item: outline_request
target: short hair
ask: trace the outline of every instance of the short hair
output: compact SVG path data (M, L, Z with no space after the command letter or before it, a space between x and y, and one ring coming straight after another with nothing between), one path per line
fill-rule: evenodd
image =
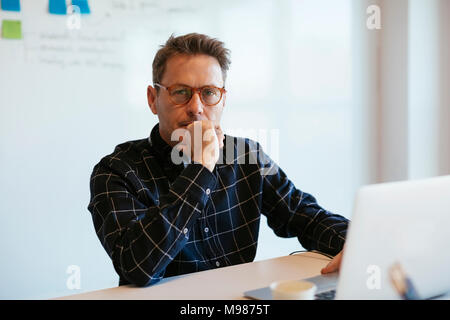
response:
M153 83L158 83L162 80L166 67L167 60L171 57L178 54L192 55L203 54L216 58L221 68L224 82L225 82L228 69L231 62L229 55L230 55L230 50L224 47L224 43L216 39L203 34L194 33L190 33L185 35L176 37L172 34L166 42L158 51L155 56L152 66L153 72ZM158 91L159 87L156 88Z

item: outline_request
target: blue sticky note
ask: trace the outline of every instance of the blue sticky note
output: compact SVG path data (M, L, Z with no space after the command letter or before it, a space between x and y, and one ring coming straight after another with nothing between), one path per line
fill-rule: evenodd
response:
M6 11L20 11L20 0L1 0L1 8Z
M67 14L66 0L49 0L49 12L52 14L56 14L63 15Z
M88 0L72 0L72 5L74 6L78 6L80 9L80 13L83 14L90 14L90 10L88 2Z

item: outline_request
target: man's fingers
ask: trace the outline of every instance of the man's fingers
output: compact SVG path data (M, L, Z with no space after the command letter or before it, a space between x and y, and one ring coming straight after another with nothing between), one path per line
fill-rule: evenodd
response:
M335 272L339 270L341 262L342 256L342 251L337 255L329 262L327 266L322 269L321 272L323 274Z
M334 264L334 260L332 260L328 265L321 270L321 272L322 274L329 273L336 271L337 271L337 267L335 263Z
M221 126L216 126L215 128L216 134L218 138L219 144L219 148L223 148L224 146L224 142L222 141L226 138L225 137L221 128L219 127Z

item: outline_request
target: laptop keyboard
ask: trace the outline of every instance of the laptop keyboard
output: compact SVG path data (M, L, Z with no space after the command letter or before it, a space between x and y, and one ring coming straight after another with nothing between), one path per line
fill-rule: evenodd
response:
M335 299L336 291L335 289L327 291L326 291L315 295L315 299L318 300L333 300Z

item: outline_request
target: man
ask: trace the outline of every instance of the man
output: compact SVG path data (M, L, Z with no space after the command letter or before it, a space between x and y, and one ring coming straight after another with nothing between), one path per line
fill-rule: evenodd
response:
M258 142L224 135L219 125L226 100L225 80L230 61L222 42L200 34L188 34L180 37L170 37L157 53L153 62L153 86L148 86L147 96L151 111L158 116L159 122L152 130L149 138L124 143L117 146L113 153L103 158L94 168L90 183L91 191L90 210L98 237L109 255L120 278L120 284L132 283L139 286L151 285L165 277L254 261L257 248L260 214L267 215L269 225L279 237L297 237L304 248L318 250L336 256L321 273L333 272L339 268L348 222L344 217L330 213L319 206L313 196L298 189L261 149Z

